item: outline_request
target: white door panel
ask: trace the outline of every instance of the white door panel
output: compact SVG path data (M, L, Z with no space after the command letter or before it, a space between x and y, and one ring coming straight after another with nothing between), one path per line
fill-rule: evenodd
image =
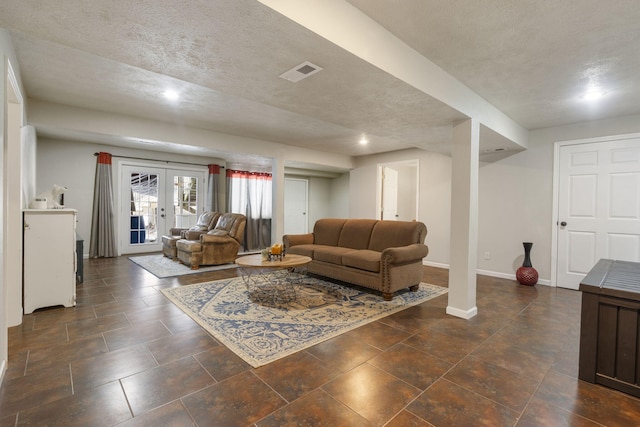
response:
M203 211L204 189L204 172L193 170L182 170L134 164L123 164L121 168L120 187L121 210L119 215L120 253L125 254L153 252L162 250L161 236L167 233L171 227L188 228L196 223L198 217Z
M383 167L382 204L382 215L381 219L386 220L398 220L398 171L390 167L386 166Z
M286 178L284 185L284 234L306 234L308 231L308 218L307 214L308 206L308 181L303 179Z
M580 282L598 260L604 258L640 262L640 139L625 139L564 146L560 147L559 157L558 213L557 255L556 282L558 286L577 289Z

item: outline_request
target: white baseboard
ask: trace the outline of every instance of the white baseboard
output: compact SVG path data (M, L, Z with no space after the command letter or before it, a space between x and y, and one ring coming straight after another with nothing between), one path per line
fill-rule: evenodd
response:
M484 270L477 270L477 274L493 277L502 278L510 280L516 280L516 274L511 274L492 271ZM539 279L537 283L538 284L546 286L552 286L550 280L546 279Z
M446 311L447 314L451 315L468 320L472 318L477 315L478 311L477 307L474 307L468 310L464 310L456 308L449 306L447 306Z
M440 263L428 261L423 260L423 265L433 267L447 269L448 271L449 267L449 264Z
M476 272L478 274L493 277L501 278L511 280L516 280L515 274L498 272L494 271L477 269ZM449 269L449 264L439 263L428 261L423 261L423 265L428 266L434 267L438 268ZM552 286L550 279L539 279L538 284L546 286Z

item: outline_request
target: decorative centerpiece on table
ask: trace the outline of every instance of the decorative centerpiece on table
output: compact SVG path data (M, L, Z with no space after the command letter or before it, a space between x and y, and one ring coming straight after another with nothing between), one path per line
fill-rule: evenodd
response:
M285 252L284 248L282 244L275 244L268 248L262 249L261 253L263 261L281 261L285 256Z

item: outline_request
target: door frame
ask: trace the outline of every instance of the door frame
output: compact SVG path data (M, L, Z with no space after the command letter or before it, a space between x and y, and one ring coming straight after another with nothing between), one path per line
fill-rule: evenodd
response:
M419 159L411 159L409 160L397 161L381 163L377 164L376 193L376 219L380 219L382 214L382 191L383 169L385 167L398 167L415 166L416 173L415 180L415 215L414 220L419 220L420 192L420 163Z
M179 170L199 172L203 173L203 196L206 196L208 189L208 170L207 166L187 165L179 163L173 163L169 161L164 161L144 160L122 157L120 158L114 158L114 169L112 175L114 194L115 216L114 221L116 229L117 248L117 252L119 256L123 255L122 249L124 244L121 241L121 230L123 218L122 217L122 185L121 181L122 169L125 166L144 167L161 169L166 170ZM207 197L202 197L203 204L199 206L198 215L201 215L204 211L204 204ZM125 255L135 255L135 253L128 253ZM162 236L159 232L158 239ZM126 221L130 221L127 217Z
M551 228L552 232L551 251L551 270L550 285L557 288L558 260L558 242L559 216L559 208L560 204L559 195L560 173L560 151L562 147L567 146L616 141L640 138L640 133L633 133L629 134L624 134L573 140L558 141L554 143L553 172L553 192L552 217Z

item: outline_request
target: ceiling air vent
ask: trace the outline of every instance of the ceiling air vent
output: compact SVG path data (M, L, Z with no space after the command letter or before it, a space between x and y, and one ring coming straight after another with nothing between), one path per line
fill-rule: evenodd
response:
M280 75L279 77L284 79L295 83L316 73L322 70L322 68L318 66L307 61L304 62Z

